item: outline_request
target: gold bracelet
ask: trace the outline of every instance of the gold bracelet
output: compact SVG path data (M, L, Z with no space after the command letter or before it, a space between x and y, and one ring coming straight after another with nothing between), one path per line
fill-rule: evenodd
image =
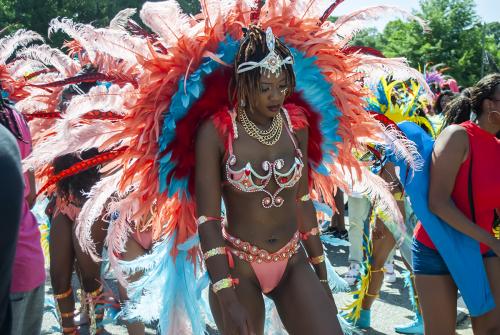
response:
M326 279L320 279L320 282L323 283L328 283L328 280Z
M100 287L99 287L95 290L91 292L86 292L86 294L88 294L91 298L95 298L99 296L103 293L103 287L101 284Z
M310 263L314 265L317 265L325 261L325 257L324 254L316 257L311 257L310 259Z
M67 291L60 294L54 294L54 298L58 300L64 299L70 296L73 292L72 288L70 287Z
M226 247L219 247L211 249L203 254L203 258L205 261L209 258L218 255L226 255Z
M239 283L239 280L237 279L233 279L233 278L229 276L230 277L224 278L222 279L213 284L212 289L214 293L216 293L223 289L227 288L231 288L235 286L235 285Z
M75 312L69 312L65 313L60 313L61 318L73 318L75 316Z

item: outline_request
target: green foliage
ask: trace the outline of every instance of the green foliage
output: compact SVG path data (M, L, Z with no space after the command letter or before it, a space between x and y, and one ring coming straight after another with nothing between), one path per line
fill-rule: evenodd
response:
M376 48L383 52L387 57L406 57L412 66L417 68L428 63L435 64L444 63L450 68L446 73L456 78L460 85L467 86L474 84L481 77L482 39L483 27L476 13L474 0L422 0L420 4L420 8L417 14L428 22L431 32L425 34L416 22L410 22L394 21L389 23L381 34L372 29L361 32L353 42L356 45L364 45ZM485 25L485 50L491 55L491 59L500 65L500 54L499 50L500 38L500 23L496 22ZM494 66L485 66L485 72L494 71Z
M455 77L461 85L471 85L479 79L481 72L483 27L476 13L473 0L422 0L417 14L428 21L432 32L424 34L419 26L414 22L393 21L388 24L382 33L378 33L376 29L368 29L359 33L353 42L354 45L366 45L380 50L388 57L406 57L412 66L417 67L429 63L435 64L444 63L450 68L447 73ZM21 28L34 30L47 37L48 22L54 17L67 17L82 23L91 23L98 27L106 26L119 10L126 8L141 8L145 0L0 0L0 30L7 27L7 34ZM486 73L495 69L492 62L500 66L500 22L485 24L484 31L484 43L489 62L484 68ZM200 13L199 0L178 0L183 10L190 15ZM47 42L59 47L66 36L57 34Z
M121 10L127 8L137 8L139 11L145 0L43 0L0 0L0 30L7 27L5 34L14 32L18 29L23 28L33 30L41 34L42 36L47 37L48 24L51 19L58 17L65 17L73 19L77 22L82 23L91 23L97 27L107 26L112 18ZM194 14L198 13L200 9L198 0L178 0L179 3L184 11L189 14ZM47 42L56 46L60 46L64 38L68 38L61 34L57 34Z

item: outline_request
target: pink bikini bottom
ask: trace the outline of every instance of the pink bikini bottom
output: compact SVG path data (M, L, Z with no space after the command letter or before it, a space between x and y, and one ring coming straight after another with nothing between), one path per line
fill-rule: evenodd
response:
M131 236L142 248L146 250L150 250L152 246L153 242L153 237L152 232L151 230L147 230L142 232L136 231L131 234Z
M299 232L295 233L290 241L282 248L275 253L271 253L232 236L223 228L222 232L224 237L233 246L229 249L238 258L249 262L260 284L262 292L266 294L272 291L279 283L285 271L288 261L299 249Z

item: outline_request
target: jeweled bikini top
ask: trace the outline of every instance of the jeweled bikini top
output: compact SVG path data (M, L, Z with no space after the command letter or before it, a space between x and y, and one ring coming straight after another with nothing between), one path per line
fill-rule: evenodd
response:
M262 162L262 167L265 172L264 175L257 173L249 162L242 168L238 170L232 170L236 164L237 159L233 151L233 140L238 139L238 132L236 124L236 113L232 112L231 114L234 136L230 134L229 145L229 155L226 164L226 173L227 181L237 189L246 192L263 192L268 195L262 199L262 204L264 208L281 207L285 200L278 194L284 189L294 187L301 177L304 164L302 160L302 154L292 134L292 129L288 112L282 107L282 111L287 121L284 126L292 141L296 153L293 166L287 171L281 171L284 166L284 159L278 159L273 162L266 161ZM273 177L278 187L274 192L269 192L266 188Z

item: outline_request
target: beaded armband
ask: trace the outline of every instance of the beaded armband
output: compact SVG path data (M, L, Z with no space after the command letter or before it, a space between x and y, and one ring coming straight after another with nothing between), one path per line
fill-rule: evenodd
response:
M299 201L303 202L307 202L307 201L311 200L311 198L309 194L307 194L303 195L303 196L299 198Z
M198 226L199 226L205 223L205 222L212 221L220 221L223 219L220 217L215 217L205 216L201 216L197 218L196 222Z
M310 259L310 263L314 265L316 265L320 264L325 261L325 257L324 254L316 257L311 257Z
M203 254L203 259L206 261L208 258L219 255L225 255L227 254L226 247L219 247L211 249Z
M310 230L304 233L300 232L300 236L301 240L306 240L310 237L308 236L313 236L320 235L320 231L318 227L315 227Z
M213 285L212 289L214 293L216 293L223 289L227 288L231 288L238 284L240 280L236 279L235 279L230 276L229 277L222 279L213 284Z
M95 298L100 296L103 292L103 287L101 284L97 289L91 292L86 293L92 298Z

